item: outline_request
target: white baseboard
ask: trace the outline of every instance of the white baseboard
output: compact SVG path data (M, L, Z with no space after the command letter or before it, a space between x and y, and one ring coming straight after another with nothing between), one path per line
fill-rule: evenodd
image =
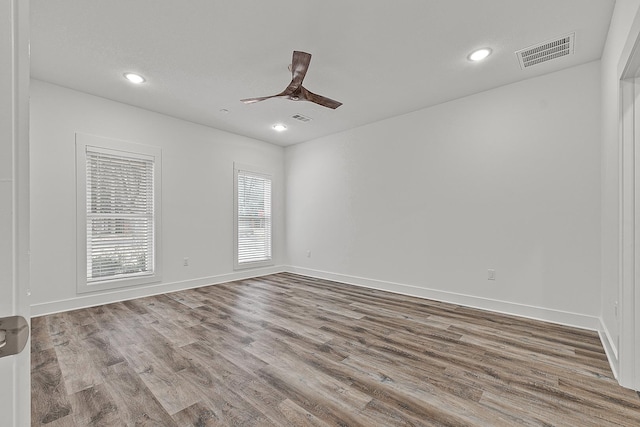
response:
M504 301L500 301L479 297L397 283L340 274L292 266L285 266L285 271L292 273L318 278L369 288L411 296L435 300L499 313L512 315L595 331L600 331L601 322L598 317Z
M612 337L608 329L602 319L600 317L598 332L606 354L611 368L615 378L619 379L618 373L619 359L617 345L616 341Z
M397 283L359 277L293 266L274 266L236 272L189 280L86 294L83 294L73 298L31 305L31 317L37 317L45 315L155 295L268 275L283 272L287 272L344 283L352 285L434 300L506 314L550 322L599 332L608 355L617 361L617 353L607 329L598 317L586 315L473 296Z
M257 277L287 271L283 266L274 266L247 270L207 277L182 281L152 285L126 289L121 289L110 291L98 292L91 294L83 294L73 298L32 305L31 310L31 318L45 315L128 300L188 289Z

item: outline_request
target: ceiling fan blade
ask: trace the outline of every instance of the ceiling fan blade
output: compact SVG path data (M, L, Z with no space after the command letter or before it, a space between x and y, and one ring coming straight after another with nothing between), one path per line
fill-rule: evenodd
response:
M274 95L254 98L242 99L240 101L246 104L256 103L262 101L269 99L274 98L282 97L289 98L295 94L300 92L300 89L294 86L292 81L288 87L282 92Z
M280 94L276 95L273 95L271 96L252 98L244 99L239 100L242 102L246 104L249 104L258 102L266 100L272 98L280 96Z
M328 108L335 109L342 105L342 103L323 96L318 95L313 93L309 91L305 88L300 86L302 98L314 103L315 103Z
M292 77L291 87L292 85L295 89L302 84L302 82L307 72L310 62L311 58L311 54L304 52L298 51L294 51L293 54L291 67Z

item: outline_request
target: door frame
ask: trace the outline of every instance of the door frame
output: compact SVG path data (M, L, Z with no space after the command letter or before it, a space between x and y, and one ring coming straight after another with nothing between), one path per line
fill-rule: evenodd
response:
M620 276L618 292L619 309L618 378L621 385L640 391L640 312L640 237L640 10L635 18L618 66L620 111L619 154L620 235L619 239L620 261Z
M10 161L3 162L2 184L7 191L3 193L1 202L10 214L2 216L2 229L11 231L2 236L10 259L0 273L3 285L2 296L8 296L11 301L3 309L2 316L19 315L30 321L29 285L30 281L30 263L29 150L29 81L30 77L29 54L29 0L3 0L3 10L10 12L2 21L2 33L11 35L8 39L3 40L0 75L2 79L1 86L2 96L8 101L1 110L3 127L0 148ZM30 359L29 342L26 347L19 355L7 356L2 359L2 381L0 393L5 401L0 405L6 412L1 416L4 423L15 426L27 426L31 424L30 415L31 398L30 383Z

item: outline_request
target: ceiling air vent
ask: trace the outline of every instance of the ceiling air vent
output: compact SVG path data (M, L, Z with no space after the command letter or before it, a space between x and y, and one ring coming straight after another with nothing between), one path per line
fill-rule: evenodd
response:
M523 69L564 56L569 55L574 53L575 33L571 33L556 39L523 49L516 52L516 55L519 61L521 69Z
M296 114L292 116L292 118L302 122L308 122L312 120L310 117L305 116L301 114Z

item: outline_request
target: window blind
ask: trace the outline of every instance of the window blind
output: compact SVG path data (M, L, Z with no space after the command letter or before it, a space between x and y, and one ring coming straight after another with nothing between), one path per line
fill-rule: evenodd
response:
M271 178L245 171L237 170L237 256L238 264L267 261L271 260L272 239L271 232Z
M130 157L96 151L92 151L87 147L86 164L87 242L87 282L124 278L154 273L154 160L141 157Z

